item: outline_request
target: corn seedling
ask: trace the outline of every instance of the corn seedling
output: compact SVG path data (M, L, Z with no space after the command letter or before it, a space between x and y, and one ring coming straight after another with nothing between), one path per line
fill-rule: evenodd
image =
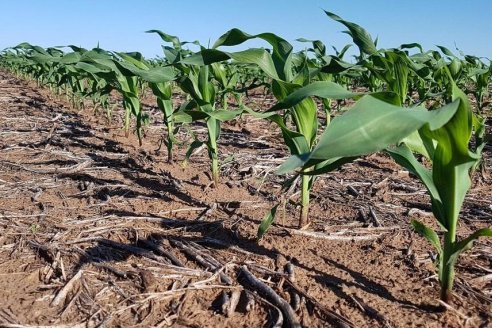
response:
M441 298L446 304L450 302L455 273L454 268L459 255L472 247L473 241L481 236L492 236L492 230L488 228L479 229L467 237L458 241L456 235L460 211L466 194L471 185L470 171L480 158L479 152L469 149L469 143L473 133L474 120L468 99L462 91L453 84L452 89L453 102L449 106L458 107L451 119L444 125L436 129L432 129L428 126L423 127L411 137L406 139L396 148L388 149L388 153L400 164L416 175L426 187L431 198L432 211L439 225L445 232L441 242L437 232L417 220L412 220L412 224L416 231L425 237L434 247L438 254L437 263L439 280L441 287ZM428 169L418 162L412 151L424 156L432 162L432 168Z

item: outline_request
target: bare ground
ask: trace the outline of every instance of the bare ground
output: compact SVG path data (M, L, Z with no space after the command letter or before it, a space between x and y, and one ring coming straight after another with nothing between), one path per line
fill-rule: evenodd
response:
M435 255L429 245L410 228L409 221L413 217L433 225L428 198L422 185L381 153L356 161L331 174L319 178L313 191L312 226L302 236L294 229L298 212L295 194L287 205L285 214L261 241L256 242L256 229L264 214L279 198L281 178L272 173L287 155L274 125L247 116L225 127L220 142L222 169L222 184L216 188L211 187L206 149L195 155L187 167L181 165L186 146L180 147L174 164L167 164L165 150L156 150L164 130L155 112L143 146L139 148L135 137L125 138L117 118L110 125L102 114L95 115L90 108L78 111L43 89L0 71L0 327L48 326L63 327L269 327L281 320L288 324L289 318L271 298L256 289L258 285L268 286L294 308L292 318L305 327L488 327L492 325L492 241L481 239L458 263L454 302L449 310L443 312L438 301L439 289L432 260ZM468 194L459 227L459 236L492 223L491 145L485 148L485 170L476 174L472 190ZM255 96L249 100L264 107L270 100ZM183 131L179 136L183 140L190 137ZM194 126L199 136L204 127Z

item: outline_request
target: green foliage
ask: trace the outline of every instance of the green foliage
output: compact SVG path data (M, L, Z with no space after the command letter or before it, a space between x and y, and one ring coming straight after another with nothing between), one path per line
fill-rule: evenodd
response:
M473 167L480 159L480 150L472 151L469 146L473 133L473 115L469 101L465 94L453 83L452 88L452 94L453 104L457 104L457 109L451 119L435 130L426 125L419 129L417 139L403 140L397 148L391 148L386 151L400 164L419 177L426 187L431 198L432 210L437 221L444 231L442 246L437 234L434 230L417 221L412 221L413 228L431 242L438 252L438 265L439 279L441 286L441 297L443 301L449 302L454 279L454 267L459 255L471 247L473 241L481 236L492 236L492 230L487 228L481 229L461 241L456 241L456 232L460 211L466 194L471 185L470 173ZM432 162L432 167L427 169L415 159L410 147L427 157Z

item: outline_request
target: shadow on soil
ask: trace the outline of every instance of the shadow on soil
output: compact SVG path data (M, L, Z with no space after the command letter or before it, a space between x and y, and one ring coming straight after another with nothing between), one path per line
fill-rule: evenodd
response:
M311 269L317 273L315 280L319 283L331 289L338 297L346 300L347 302L352 303L353 301L350 296L343 291L342 286L355 287L367 293L376 295L389 301L401 304L403 306L423 310L421 311L442 312L441 308L431 304L418 304L403 300L398 299L392 295L390 291L380 284L368 278L363 274L353 270L342 264L325 257L321 257L327 264L347 273L351 276L354 281L349 281L330 274L321 272L313 268Z
M173 264L174 259L161 252L156 251L157 247L164 248L167 252L180 254L181 250L174 245L174 241L179 241L185 244L197 244L209 248L219 250L226 250L233 246L248 252L261 256L266 256L272 259L277 259L278 253L270 250L261 246L253 239L248 239L241 236L234 230L225 228L222 221L213 221L213 222L197 220L192 221L166 218L157 216L150 216L151 221L161 221L162 228L176 231L180 229L184 230L188 233L200 233L200 236L192 237L186 237L156 233L152 233L145 238L141 238L137 239L135 235L128 236L129 243L119 243L103 238L99 240L97 245L85 250L88 254L97 258L108 262L125 260L130 255L140 255L144 254L144 250L147 252L155 252L155 255L162 256L163 263ZM106 214L138 218L137 214L126 211L110 211ZM141 251L134 253L135 249L124 249L128 247L139 247ZM187 259L194 261L193 257ZM119 252L114 252L115 248ZM181 255L174 258L183 257Z

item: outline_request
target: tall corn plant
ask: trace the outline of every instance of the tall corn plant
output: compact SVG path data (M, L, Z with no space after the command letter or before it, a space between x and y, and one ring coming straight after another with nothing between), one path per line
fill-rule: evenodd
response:
M220 109L216 107L216 96L217 92L211 71L211 63L206 63L202 61L190 60L187 57L189 53L181 49L181 45L187 42L180 42L178 38L153 29L151 32L158 33L165 42L172 42L175 48L164 47L165 53L170 65L173 65L180 73L176 80L176 82L183 91L188 94L191 100L181 106L181 107L174 115L175 121L181 123L189 123L199 121L205 121L207 129L207 141L203 142L197 140L191 144L187 154L187 159L191 154L192 150L202 145L206 145L211 163L211 175L215 186L218 186L220 180L219 155L217 141L220 135L220 123L231 119L240 114L242 110L231 111Z
M464 93L453 83L452 88L452 98L458 109L451 119L445 125L433 130L426 125L410 138L405 139L398 147L388 149L387 152L400 164L416 175L426 187L431 198L432 210L439 226L444 230L442 240L436 231L416 220L412 220L412 224L416 231L425 237L434 247L438 254L437 263L439 280L441 287L441 300L447 303L451 302L453 284L455 275L455 264L460 254L471 248L474 240L481 236L492 236L492 230L488 228L479 229L467 237L460 240L457 239L457 228L460 212L465 196L471 185L471 170L480 158L480 153L469 148L470 141L473 134L474 118L469 101ZM412 151L424 156L432 162L432 167L428 169L418 162Z
M292 52L293 48L287 41L271 33L264 33L256 35L250 35L238 29L232 29L219 38L214 45L214 49L220 46L234 46L251 39L258 38L268 42L273 48L271 54L261 49L253 49L238 53L220 53L235 60L252 63L257 65L272 78L272 92L280 104L261 115L280 125L285 143L288 147L292 155L299 155L311 152L317 143L317 135L319 126L317 106L311 96L316 96L322 99L325 109L329 108L330 104L329 99L341 99L355 97L359 94L349 92L337 84L330 81L331 75L352 69L353 65L344 64L339 58L325 56L326 50L321 42L313 41L313 51L323 63L323 67L311 67L306 59L294 69L294 64L297 59ZM351 156L330 161L318 163L316 167L306 167L301 170L301 209L299 221L299 227L304 227L309 224L309 213L310 193L316 172L327 172L350 160ZM360 49L362 58L363 54L378 55L375 45L370 36L364 29L357 25L343 20L332 13L326 12L329 17L341 22L349 28L349 32ZM406 96L406 85L405 74L400 74L404 76L394 84L403 89L396 93L404 100ZM286 118L292 118L294 129L289 128L286 122ZM276 114L279 110L284 110L283 115ZM218 56L218 53L211 53L209 57ZM330 116L328 111L327 120L328 125ZM300 39L303 43L309 40ZM402 72L404 65L400 65ZM260 235L264 232L260 228ZM404 103L400 99L399 104Z

